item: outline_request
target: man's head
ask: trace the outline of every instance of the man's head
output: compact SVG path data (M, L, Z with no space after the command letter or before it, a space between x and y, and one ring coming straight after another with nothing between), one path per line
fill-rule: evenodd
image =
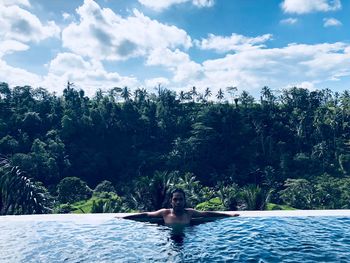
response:
M182 210L185 208L186 202L186 197L185 192L181 189L175 189L171 194L171 204L174 210Z

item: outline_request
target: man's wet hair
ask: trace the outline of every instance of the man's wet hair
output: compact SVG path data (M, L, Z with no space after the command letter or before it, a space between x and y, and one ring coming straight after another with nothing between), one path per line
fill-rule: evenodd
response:
M174 189L171 193L170 198L171 199L172 199L174 194L176 193L180 193L183 194L185 201L186 199L186 195L183 189L179 188Z

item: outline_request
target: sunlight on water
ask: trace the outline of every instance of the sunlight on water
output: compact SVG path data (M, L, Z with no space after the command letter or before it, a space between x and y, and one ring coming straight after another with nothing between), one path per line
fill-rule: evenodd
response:
M0 221L1 234L0 245L0 262L171 262L296 262L350 262L350 217L284 217L254 218L241 218L228 218L204 224L177 229L172 229L166 226L123 220L111 219L103 221L80 222L74 221L42 221L38 220L26 222L20 221Z

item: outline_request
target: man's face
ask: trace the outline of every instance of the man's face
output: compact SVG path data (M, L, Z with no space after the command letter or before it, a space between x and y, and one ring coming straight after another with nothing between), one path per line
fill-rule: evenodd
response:
M183 194L181 193L175 192L177 193L174 193L172 197L171 202L173 208L178 210L179 209L183 209L185 205L185 199Z

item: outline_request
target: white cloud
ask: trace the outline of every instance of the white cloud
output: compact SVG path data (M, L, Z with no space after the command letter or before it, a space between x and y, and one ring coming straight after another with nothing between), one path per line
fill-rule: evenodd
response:
M215 1L213 0L193 0L192 3L197 6L200 7L212 7L215 3Z
M30 48L29 47L29 46L20 42L13 40L7 40L0 42L0 60L4 55L14 53L12 52L24 51Z
M72 15L68 13L64 12L65 13L62 13L63 20L68 20L72 19Z
M0 59L0 80L6 82L13 86L29 85L33 87L43 87L47 89L51 92L56 92L60 95L66 86L67 81L73 82L77 88L82 88L88 96L93 96L98 89L104 90L108 90L116 86L122 86L135 87L140 85L139 81L135 78L122 76L115 72L107 72L99 61L85 60L81 57L75 54L69 53L59 53L48 65L48 74L43 76L32 73L26 70L10 66L4 61Z
M126 18L121 17L108 8L101 8L97 3L92 0L85 0L83 5L77 9L77 13L80 17L79 23L74 22L64 29L62 33L63 46L80 55L92 57L101 60L121 60L138 56L144 56L155 48L173 48L180 47L187 48L191 47L192 43L191 39L185 31L174 26L165 25L149 18L135 9L132 15Z
M14 5L8 6L0 6L0 41L10 40L14 40L22 42L39 42L44 39L51 37L58 37L60 30L58 26L53 21L49 21L46 25L42 24L38 17L34 15L28 11Z
M288 19L284 19L280 21L281 24L285 24L292 25L297 23L298 21L298 19L296 18L286 18Z
M164 86L162 87L167 86L168 86L170 82L167 78L161 77L156 77L158 78L146 79L145 82L146 87L153 88L158 86L159 85Z
M324 23L324 27L329 27L340 26L343 24L340 21L334 18L325 18L323 19Z
M281 3L281 7L285 13L306 14L306 13L317 12L322 12L335 11L341 9L342 6L340 0L285 0Z
M350 76L350 45L339 42L331 44L326 43L313 45L293 44L280 48L267 48L252 50L244 50L235 54L228 54L222 58L210 60L203 62L202 69L203 77L197 82L196 86L201 87L211 86L215 92L220 88L230 85L236 86L241 90L245 90L250 91L256 94L261 87L266 85L275 88L279 88L291 85L301 85L304 87L313 88L310 83L317 84L327 81L333 81L345 76Z
M152 51L147 59L146 65L153 66L163 66L167 68L174 73L173 81L179 84L188 81L195 81L201 77L202 72L201 65L191 60L188 54L183 52L179 50L172 51L168 49L163 49L159 48Z
M30 85L34 87L38 86L41 83L42 79L41 77L26 70L10 66L5 61L0 59L0 77L1 81L6 82L10 85L13 86Z
M108 90L115 86L127 86L134 87L138 85L139 83L137 79L132 77L124 77L115 72L107 72L99 61L93 60L84 60L81 56L71 53L59 53L49 64L48 74L44 79L43 86L48 87L54 86L57 91L61 91L68 80L74 83L79 88L83 88L87 95L91 96L94 95L97 89Z
M214 5L215 1L213 0L155 0L137 0L143 5L156 11L161 11L168 8L173 5L189 2L190 2L194 5L201 8L202 7L210 7Z
M5 6L14 5L19 5L29 7L31 6L29 0L2 0L2 4ZM0 4L1 6L1 2Z
M266 34L256 37L248 37L241 35L233 33L230 37L217 36L213 34L209 34L209 38L195 41L196 44L200 49L207 50L211 49L220 52L236 51L250 49L254 49L264 47L263 43L267 41L272 39L272 34Z

